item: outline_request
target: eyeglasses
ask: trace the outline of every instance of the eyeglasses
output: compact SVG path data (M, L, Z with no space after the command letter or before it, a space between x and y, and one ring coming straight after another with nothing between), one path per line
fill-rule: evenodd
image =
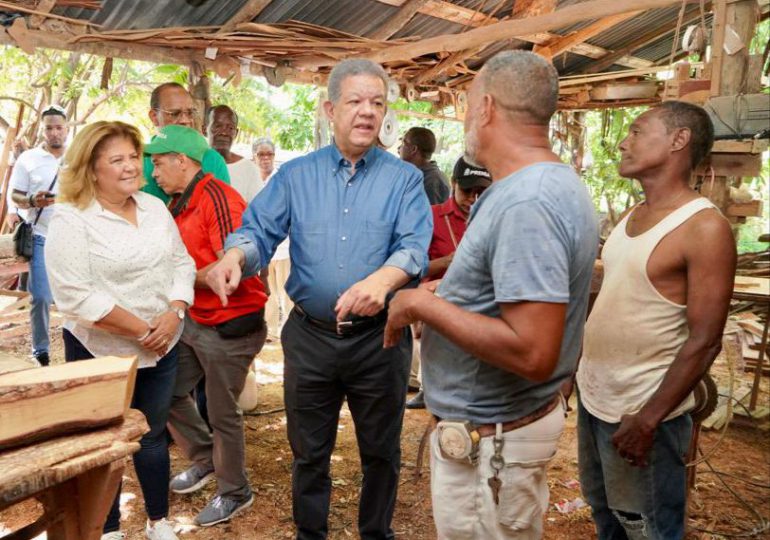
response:
M272 152L260 152L255 155L259 158L266 158L273 157L275 154Z
M182 109L168 110L157 108L156 111L158 111L169 117L171 120L175 121L179 119L180 117L185 116L189 117L190 119L194 119L198 114L198 110L194 108L188 109Z
M460 191L467 197L480 197L483 192L485 191L486 187L476 186L468 188L460 188Z

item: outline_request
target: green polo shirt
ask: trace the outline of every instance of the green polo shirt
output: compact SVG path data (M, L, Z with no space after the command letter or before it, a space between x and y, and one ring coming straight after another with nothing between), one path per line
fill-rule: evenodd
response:
M209 148L204 155L201 165L203 173L212 173L215 178L229 185L230 183L230 176L225 162L222 156L216 150ZM171 199L158 185L152 175L154 168L151 159L149 155L144 155L143 168L146 184L141 190L155 196L162 200L165 204Z

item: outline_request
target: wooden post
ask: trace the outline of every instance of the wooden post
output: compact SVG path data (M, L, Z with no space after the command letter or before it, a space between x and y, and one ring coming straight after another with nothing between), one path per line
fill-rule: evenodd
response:
M711 67L711 96L726 96L747 92L749 78L749 45L754 34L757 18L757 0L741 0L730 2L726 0L717 0L714 5L714 18ZM713 177L705 176L701 193L706 196L725 214L729 203L729 189L734 177L720 175L720 171L715 169Z
M13 167L8 164L10 154L22 123L24 111L24 104L20 104L16 120L15 126L7 130L5 142L0 157L0 181L2 184L0 191L0 235L5 230L5 220L8 208L7 206L9 183Z

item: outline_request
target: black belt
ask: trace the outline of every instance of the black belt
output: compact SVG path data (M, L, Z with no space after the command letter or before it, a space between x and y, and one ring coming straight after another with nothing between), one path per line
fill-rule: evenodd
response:
M301 319L316 327L335 334L339 337L345 337L359 334L366 330L373 328L385 322L387 318L387 311L383 310L373 317L363 317L348 321L327 321L315 318L306 313L299 305L295 305L294 310Z

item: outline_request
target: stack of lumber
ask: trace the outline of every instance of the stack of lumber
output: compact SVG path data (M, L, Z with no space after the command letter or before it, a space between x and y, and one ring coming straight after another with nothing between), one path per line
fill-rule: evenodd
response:
M0 450L10 447L25 445L61 434L90 429L121 421L129 408L135 381L137 365L136 358L103 357L94 359L56 365L44 368L29 369L0 374Z
M766 406L758 406L755 410L751 411L749 407L751 392L751 387L742 383L733 390L732 410L731 415L750 420L752 425L764 431L770 430L770 409ZM701 427L705 430L719 430L725 427L725 424L730 422L733 418L728 415L729 387L719 387L719 396L716 409L707 419L702 422Z
M765 250L757 252L741 254L738 258L736 273L743 276L764 277L770 277L770 250Z
M746 311L734 316L742 330L742 350L743 366L744 370L752 372L756 371L761 347L761 343L764 327L764 322L757 314L750 311ZM770 376L770 360L767 355L767 349L764 354L764 359L762 367L762 376Z

